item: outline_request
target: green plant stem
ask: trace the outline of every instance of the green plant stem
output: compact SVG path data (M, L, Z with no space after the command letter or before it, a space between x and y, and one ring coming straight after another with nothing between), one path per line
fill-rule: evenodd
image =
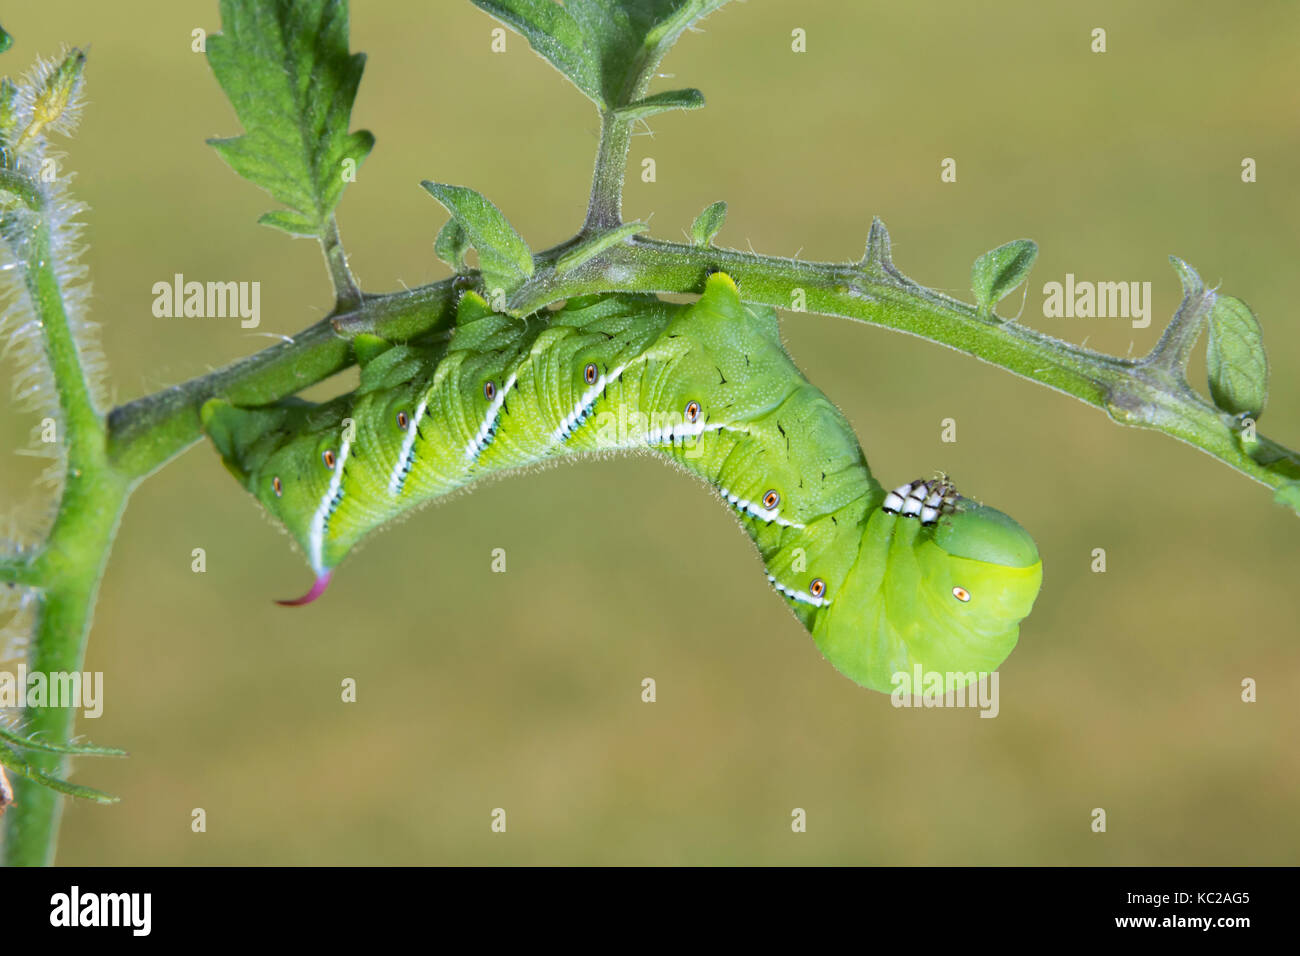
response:
M99 584L131 482L108 464L105 426L94 407L64 306L62 291L53 269L48 224L41 216L33 228L24 265L27 289L41 323L46 356L52 369L62 413L68 464L58 514L40 553L28 562L31 583L39 583L40 591L28 663L32 673L73 672L82 670L86 640ZM12 865L44 865L53 860L63 797L29 779L14 780L15 802L6 814L5 860ZM25 735L59 743L70 738L76 714L72 707L28 707L22 718ZM32 752L27 761L35 769L57 777L65 776L69 757L60 753Z
M320 241L333 284L336 297L336 310L342 311L353 308L361 302L361 293L351 270L339 232L336 218L331 216Z
M60 510L37 569L45 584L40 596L28 665L30 673L77 672L82 671L87 637L99 584L131 486L109 467L95 467L71 476L60 503ZM64 797L48 788L22 778L14 780L15 802L5 815L5 860L8 865L47 865L53 861ZM51 741L67 741L73 733L75 709L47 706L26 709L22 726L25 735ZM69 756L57 753L32 750L26 758L29 765L54 777L67 777Z
M1159 430L1195 446L1273 489L1300 477L1300 455L1261 436L1248 453L1238 439L1234 421L1201 398L1163 360L1118 358L1075 346L995 315L981 317L975 307L917 285L891 269L852 264L807 262L636 237L615 244L579 267L560 275L554 267L572 241L537 255L535 275L514 293L507 306L513 314L526 314L568 297L609 291L699 293L710 270L721 269L734 277L747 301L790 309L795 289L803 292L807 311L862 321L912 334L950 347L1101 408L1118 422ZM240 403L257 404L290 395L346 366L351 360L346 338L364 332L399 341L446 328L451 321L452 283L448 280L409 291L365 299L357 309L314 326L290 344L278 345L226 369L116 409L109 418L112 461L132 475L145 474L200 437L198 407L218 393Z
M1197 395L1164 358L1171 348L1186 361L1189 322L1179 323L1149 357L1132 361L1074 346L998 316L981 317L975 307L921 287L891 269L869 272L860 264L813 263L637 238L613 248L599 260L562 277L542 268L508 303L512 311L529 312L535 303L596 291L698 292L709 270L721 269L737 280L744 300L790 309L795 290L802 290L807 311L854 319L903 331L956 349L1102 408L1117 422L1162 431L1203 450L1274 490L1300 477L1300 456L1262 437L1256 447L1243 445L1234 419Z
M622 222L622 201L627 159L630 146L630 122L611 111L602 113L602 129L588 210L583 232L592 233L619 226Z
M1184 297L1176 313L1151 351L1141 362L1148 367L1168 371L1182 377L1185 373L1193 350L1216 300L1216 293L1206 289L1199 276L1182 260L1170 257L1183 285Z
M602 111L602 125L587 216L582 232L586 235L622 226L622 200L631 133L631 119L619 114L615 106ZM618 98L618 104L630 104L644 97L665 54L698 16L689 5L683 5L676 15L666 20L650 35L629 70L627 87Z
M52 268L49 227L43 216L34 231L25 265L28 290L41 321L46 355L52 369L57 396L64 416L63 426L70 463L92 456L95 446L102 445L103 427L81 368L78 348L70 327L59 284Z
M199 411L206 400L222 395L242 404L262 404L292 394L348 367L349 344L337 336L328 320L322 320L287 342L281 342L215 372L115 408L108 416L110 458L114 467L133 477L145 477L193 442L201 429Z
M451 325L453 294L451 279L446 281L390 295L366 297L354 312L330 315L293 338L209 374L115 408L108 416L109 456L114 468L135 479L148 475L197 440L202 429L198 410L212 397L222 397L241 405L262 405L296 393L353 365L350 338L339 335L334 324L350 320L354 331L377 330L399 342Z

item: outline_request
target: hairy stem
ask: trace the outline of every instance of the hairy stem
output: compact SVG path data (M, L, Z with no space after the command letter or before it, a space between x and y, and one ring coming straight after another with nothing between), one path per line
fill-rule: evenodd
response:
M28 664L29 673L81 672L87 637L99 585L130 485L108 467L100 466L73 475L71 469L56 521L36 570L44 585L41 591ZM30 779L15 779L15 802L5 815L5 862L9 865L47 865L53 861L64 797ZM21 728L26 736L47 741L67 741L74 731L75 711L69 707L27 707ZM67 775L69 756L58 752L32 751L26 757L28 765L59 779Z
M1215 292L1206 290L1199 276L1182 260L1171 257L1184 289L1184 297L1180 307L1155 346L1142 362L1148 367L1166 371L1181 378L1187 368L1192 352L1216 300Z
M392 295L367 297L353 312L333 314L292 338L209 374L115 408L108 416L108 453L114 467L133 478L144 478L201 437L200 408L210 398L221 397L241 406L266 404L296 393L349 367L354 361L350 341L336 331L336 324L348 322L353 332L372 331L400 342L451 325L453 294L451 279Z
M201 429L199 412L204 402L220 395L240 404L261 405L295 393L345 368L349 363L350 344L338 338L329 321L324 319L286 342L282 342L215 372L115 408L108 416L109 455L114 467L133 477L145 477L195 441Z
M851 264L810 263L636 237L586 266L562 277L541 268L510 302L511 310L530 311L534 299L552 300L593 291L698 292L709 270L722 269L738 281L744 300L789 309L800 303L808 311L858 320L906 332L953 348L1104 409L1117 422L1161 431L1195 446L1274 490L1300 477L1300 455L1264 438L1244 443L1234 418L1194 393L1180 373L1213 295L1190 288L1172 332L1167 332L1150 356L1136 360L1122 359L1072 345L995 315L981 316L975 307L925 288L900 275L888 260L887 243L883 258ZM1175 374L1164 358L1183 363Z
M52 267L49 224L42 215L33 231L26 258L25 269L27 289L41 320L45 351L53 374L57 396L64 418L63 424L70 461L89 452L89 447L102 439L103 427L82 371L77 344L71 330L58 280Z
M129 481L107 463L105 426L94 406L67 317L61 288L53 268L48 223L40 215L33 226L24 264L27 291L41 323L45 353L51 368L62 413L68 464L57 517L41 552L27 564L27 582L39 588L36 624L28 660L30 673L80 672L93 608L103 570L130 487ZM53 859L63 797L29 778L15 780L15 802L6 815L5 859L9 864L42 865ZM56 743L69 739L76 714L68 707L27 707L22 718L25 735ZM66 776L68 757L58 752L33 752L26 761L33 769L56 777Z
M631 132L631 120L618 112L617 106L629 104L645 96L659 63L681 34L699 15L688 5L683 5L676 15L665 20L646 39L646 43L637 54L628 72L626 88L620 91L617 103L602 111L602 128L593 177L593 182L583 234L589 234L622 225L622 200Z
M344 310L354 308L361 300L361 293L350 268L340 236L336 218L331 216L320 241L335 291L336 301L336 310Z
M584 232L593 232L618 226L622 220L622 202L626 163L630 144L630 123L611 111L602 114L602 130Z
M1273 489L1300 477L1300 455L1261 436L1254 445L1242 444L1232 419L1193 392L1181 377L1148 358L1128 360L1074 346L996 315L980 316L976 307L925 288L901 276L885 256L850 264L808 262L634 237L618 243L562 275L555 266L571 241L537 255L535 275L515 292L507 306L513 314L525 314L574 295L616 291L698 294L709 271L723 269L737 280L744 300L789 309L801 303L807 311L853 319L906 332L950 347L1101 408L1118 422L1159 430L1194 445ZM400 341L447 327L451 320L452 281L448 280L413 290L364 300L355 310L314 326L296 339L207 376L116 409L109 418L112 459L132 475L146 474L199 437L198 407L211 396L222 395L242 404L259 404L292 394L351 363L346 337L365 332Z

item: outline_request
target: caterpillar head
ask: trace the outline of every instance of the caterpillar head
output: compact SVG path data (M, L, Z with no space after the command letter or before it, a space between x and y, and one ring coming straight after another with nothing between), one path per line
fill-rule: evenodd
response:
M1020 622L1029 614L1042 583L1041 561L1034 540L1017 522L1002 512L960 497L948 483L915 481L892 491L864 523L857 560L828 604L819 611L812 632L823 653L840 672L866 687L889 693L895 686L894 676L920 666L924 673L953 674L956 685L970 682L975 674L996 670L1017 643Z

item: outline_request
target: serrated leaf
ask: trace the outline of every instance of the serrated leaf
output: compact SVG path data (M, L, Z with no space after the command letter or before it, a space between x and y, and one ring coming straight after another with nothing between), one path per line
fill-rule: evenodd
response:
M347 183L375 144L368 131L349 132L350 116L364 66L364 54L348 54L348 0L220 0L222 32L207 38L207 58L246 132L241 136L208 141L235 171L290 208L265 214L259 222L298 235L321 235L327 227Z
M18 754L4 745L0 745L0 765L19 776L23 777L57 792L70 796L89 800L102 804L111 804L119 802L119 797L91 788L73 783L46 773L22 759Z
M91 744L59 744L35 739L0 725L0 739L20 749L52 753L82 756L127 756L126 751L116 748L98 746Z
M473 0L476 6L522 34L536 52L550 62L603 111L629 107L643 98L644 90L661 58L688 26L724 5L729 0L568 0L562 5L552 0ZM665 108L696 108L676 105Z
M694 245L698 247L707 247L712 244L715 237L725 223L728 208L726 201L719 201L712 204L702 211L692 224L692 240Z
M448 210L459 224L469 242L478 252L479 263L489 297L499 288L509 295L533 274L533 261L529 248L498 208L478 192L469 188L426 181L420 184Z
M299 235L312 236L318 234L319 225L313 220L298 212L286 210L275 210L262 215L257 219L258 224L278 229L292 235Z
M1291 509L1300 516L1300 481L1291 481L1276 489L1274 496L1275 502Z
M1027 276L1037 255L1037 246L1032 240L1022 239L1007 243L981 255L973 264L971 274L972 288L980 313L989 313L998 302L1021 284Z
M693 110L703 108L706 102L703 93L697 89L684 89L664 92L645 97L616 110L619 117L630 120L643 120L653 115L672 110Z
M435 239L434 250L439 259L451 266L456 273L467 272L466 256L471 246L468 235L457 219L453 217L446 222Z
M585 94L603 108L600 67L587 43L582 30L569 11L552 0L474 0L476 6L509 26L525 37L534 51L547 60Z
M1209 389L1216 406L1231 414L1258 418L1266 403L1268 370L1267 359L1262 342L1262 330L1249 308L1240 300L1230 296L1219 296L1210 313L1207 352Z

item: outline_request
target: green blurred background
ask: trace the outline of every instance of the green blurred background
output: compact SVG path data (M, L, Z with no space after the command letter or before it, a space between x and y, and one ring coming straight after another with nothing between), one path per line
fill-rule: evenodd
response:
M989 863L1176 864L1295 863L1297 850L1300 525L1246 478L1166 437L1115 426L1099 411L933 344L839 319L785 314L782 326L796 360L855 424L876 474L887 484L944 469L967 491L1014 514L1037 538L1046 570L1042 595L1001 675L1001 713L899 710L836 674L769 586L737 522L692 480L647 458L578 463L492 484L428 510L375 538L345 564L324 601L292 612L270 602L306 589L308 568L202 444L148 480L131 501L101 592L86 667L106 672L106 713L78 730L133 752L129 761L81 761L74 779L121 794L120 806L71 805L64 819L60 863ZM1297 56L1300 10L1293 2L1048 4L753 2L726 7L668 56L659 89L698 85L709 98L705 112L665 115L633 143L625 211L671 239L716 198L731 204L721 244L817 259L856 259L874 213L890 226L897 265L917 280L969 299L969 263L989 247L1025 235L1041 243L1022 320L1051 333L1121 354L1148 350L1179 301L1170 252L1251 304L1263 322L1274 376L1262 432L1300 445L1300 327L1290 306L1300 213ZM150 286L171 277L262 281L262 333L292 334L324 314L329 288L317 249L254 224L270 200L230 172L203 140L239 129L190 33L219 27L216 2L45 0L3 12L17 43L1 64L10 73L65 43L90 44L89 105L68 154L87 213L93 301L119 402L191 377L270 344L231 320L155 319ZM354 2L352 47L370 55L353 120L379 141L339 211L342 231L363 286L377 292L443 278L431 244L446 215L416 184L422 177L474 186L495 201L536 249L570 236L584 212L598 122L589 104L512 33L507 54L489 52L491 20L466 2ZM1042 317L1042 283L1078 278L1153 282L1153 324ZM0 487L9 511L29 507L40 462L7 452ZM0 417L4 448L30 447L30 414ZM940 184L939 160L957 158L958 183ZM1109 53L1089 52L1091 28L1107 29ZM1242 157L1258 160L1259 183L1240 182ZM1259 703L1240 702L1242 678L1259 681ZM489 573L491 549L507 550L508 573ZM942 418L958 419L958 443L940 442ZM1090 832L1091 808L1107 809L1108 833ZM791 833L791 808L807 809L808 833ZM343 678L358 680L358 703L339 702ZM658 182L639 181L642 157L657 159ZM508 833L489 832L494 807L508 810ZM808 53L790 52L792 28L807 30ZM658 680L658 703L640 701L645 676ZM192 808L207 810L207 833L190 832ZM1088 570L1096 547L1107 549L1108 573ZM194 547L207 549L207 573L191 573Z

